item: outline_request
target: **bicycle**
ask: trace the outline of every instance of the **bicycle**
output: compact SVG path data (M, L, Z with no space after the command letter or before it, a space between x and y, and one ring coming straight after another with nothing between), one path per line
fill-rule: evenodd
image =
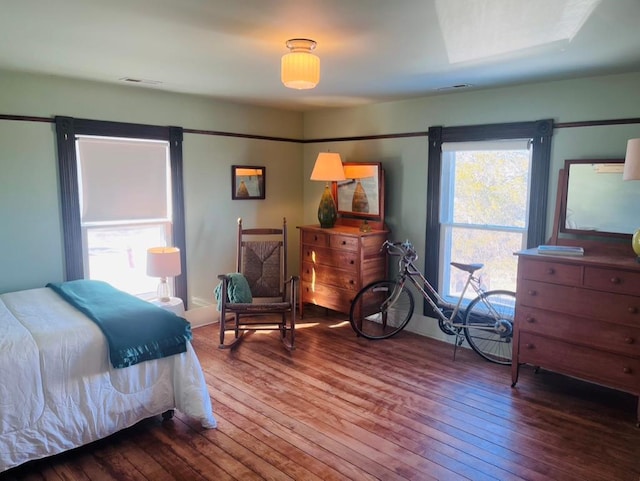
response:
M439 328L447 335L455 335L454 354L465 338L470 347L483 358L494 363L510 365L512 356L513 321L515 306L515 293L507 290L483 291L479 278L473 274L482 268L483 264L466 264L451 262L452 266L468 273L467 279L458 299L455 304L446 301L428 281L415 265L418 255L410 242L391 242L387 240L382 245L380 250L386 249L389 255L400 256L399 265L399 274L395 280L384 280L370 283L359 291L352 302L350 310L350 324L358 336L374 340L390 338L405 328L412 316L414 309L414 297L407 285L407 279L411 282L429 304L436 314ZM465 294L470 285L477 295L462 312L462 305Z

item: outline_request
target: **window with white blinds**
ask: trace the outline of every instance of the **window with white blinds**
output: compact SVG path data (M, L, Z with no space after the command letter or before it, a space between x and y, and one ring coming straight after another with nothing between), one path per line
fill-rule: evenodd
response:
M172 244L172 229L171 182L169 144L165 141L146 140L84 136L77 136L76 143L80 211L85 277L107 281L118 288L136 295L152 295L159 280L146 276L146 248Z

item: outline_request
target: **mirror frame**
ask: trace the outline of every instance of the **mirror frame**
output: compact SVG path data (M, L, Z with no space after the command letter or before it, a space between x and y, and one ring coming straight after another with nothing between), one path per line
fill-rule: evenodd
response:
M380 162L344 162L345 174L347 174L350 167L357 166L374 167L378 172L373 175L374 189L377 189L377 214L371 214L353 211L351 201L346 201L342 190L353 184L356 180L347 178L346 181L332 182L332 193L335 199L338 213L342 218L351 219L371 220L371 221L384 223L384 208L385 204L384 193L384 171Z
M558 214L558 224L557 226L559 233L584 236L603 237L622 239L631 239L633 233L625 233L578 229L566 228L566 218L569 192L570 166L578 164L624 164L624 159L571 159L565 160L564 168L559 179L559 187L558 194L560 197L560 208Z

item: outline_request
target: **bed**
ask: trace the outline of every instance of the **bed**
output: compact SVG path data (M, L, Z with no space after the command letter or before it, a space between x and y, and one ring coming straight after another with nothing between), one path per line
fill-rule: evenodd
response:
M184 352L156 359L147 360L122 368L113 367L110 357L110 345L101 327L49 287L0 294L0 472L30 461L59 453L105 437L147 418L176 410L200 421L204 428L217 427L201 365L189 341L184 342Z

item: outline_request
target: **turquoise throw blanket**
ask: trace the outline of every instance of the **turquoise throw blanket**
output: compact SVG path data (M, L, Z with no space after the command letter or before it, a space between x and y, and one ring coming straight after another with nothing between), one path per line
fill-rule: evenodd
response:
M229 277L227 292L228 301L232 303L251 303L253 299L251 291L246 277L241 273L230 273L226 275ZM222 280L216 287L214 291L215 299L216 297L218 311L221 311L221 302Z
M59 283L50 283L46 286L51 288L67 301L94 321L101 329L108 341L111 362L114 368L124 368L145 361L181 353L186 351L186 342L192 338L191 327L189 322L173 313L115 288L106 282L84 279Z

